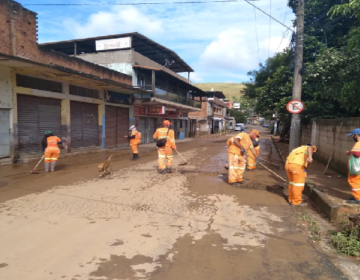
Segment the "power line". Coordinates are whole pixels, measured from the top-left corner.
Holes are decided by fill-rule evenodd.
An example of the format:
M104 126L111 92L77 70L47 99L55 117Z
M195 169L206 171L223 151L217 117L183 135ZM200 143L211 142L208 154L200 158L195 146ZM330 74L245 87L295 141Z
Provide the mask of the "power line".
M105 4L99 3L37 3L23 4L23 6L126 6L147 5L156 5L177 4L197 4L218 3L228 3L235 2L239 3L244 1L246 0L212 0L208 1L186 1L182 2L178 1L166 2L148 2L126 3L103 3ZM248 0L251 1L261 1L259 0Z
M293 32L295 31L291 28L287 26L280 21L270 15L261 9L250 2L252 0L242 0L244 1L260 11L271 18L272 19L288 29L289 30Z

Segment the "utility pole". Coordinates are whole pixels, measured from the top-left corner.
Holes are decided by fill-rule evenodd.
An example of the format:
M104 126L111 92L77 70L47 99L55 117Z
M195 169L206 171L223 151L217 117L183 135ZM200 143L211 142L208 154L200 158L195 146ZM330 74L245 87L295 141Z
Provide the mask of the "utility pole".
M303 54L304 32L304 0L298 0L297 14L296 35L295 65L294 72L293 85L292 100L301 100L302 84L302 76L301 72L303 65ZM292 114L290 132L290 136L289 151L300 146L301 142L301 118L300 114Z

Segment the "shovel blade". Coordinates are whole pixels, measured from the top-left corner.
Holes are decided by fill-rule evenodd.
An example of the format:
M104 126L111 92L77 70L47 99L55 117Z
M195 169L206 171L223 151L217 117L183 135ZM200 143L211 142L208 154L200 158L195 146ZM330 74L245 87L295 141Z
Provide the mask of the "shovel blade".
M182 166L184 165L187 165L188 163L189 162L186 162L178 164Z

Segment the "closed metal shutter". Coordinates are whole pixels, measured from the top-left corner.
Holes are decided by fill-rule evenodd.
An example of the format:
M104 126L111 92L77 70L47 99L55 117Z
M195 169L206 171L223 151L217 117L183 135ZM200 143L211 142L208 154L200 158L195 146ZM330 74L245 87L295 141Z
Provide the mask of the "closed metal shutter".
M24 153L37 152L41 151L41 141L44 136L44 131L51 130L55 136L62 137L61 120L61 100L23 95L18 94L17 97L18 121L18 125L19 153Z
M110 106L106 106L105 111L105 135L106 147L109 148L115 148L116 146L116 107Z
M10 110L8 109L0 109L0 158L5 157L9 157L10 155Z
M98 104L93 104L71 101L70 105L71 117L71 144L73 148L83 147L98 146L99 144L99 137L98 114Z
M118 146L122 145L126 145L128 144L128 140L123 136L128 135L129 131L129 109L127 108L116 107L117 117L117 144Z
M147 136L148 132L147 125L147 118L143 117L139 117L139 130L141 133L142 138L141 139L142 143L147 143Z
M123 137L129 134L129 109L125 108L110 106L106 106L105 110L105 132L106 148L116 148L117 146L126 145L129 143L127 139Z
M151 143L155 141L153 138L153 134L154 134L157 128L157 119L155 118L150 118L149 121L150 121L149 126L150 127L149 134L149 142Z

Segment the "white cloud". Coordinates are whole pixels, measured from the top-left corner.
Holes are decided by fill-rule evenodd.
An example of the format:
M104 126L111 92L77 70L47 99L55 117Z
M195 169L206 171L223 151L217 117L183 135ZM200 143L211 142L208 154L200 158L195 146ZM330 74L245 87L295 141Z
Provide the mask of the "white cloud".
M89 16L86 22L82 24L71 19L67 19L63 22L65 27L75 38L84 38L88 37L133 32L138 32L148 34L149 37L163 32L162 23L159 19L150 17L142 13L138 10L132 7L127 7L125 8L115 8L110 11L100 11Z

